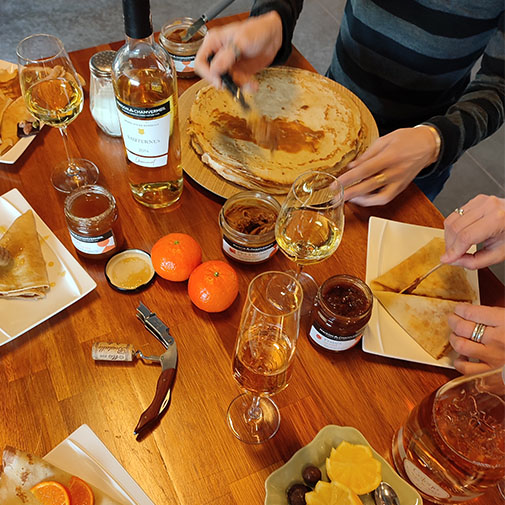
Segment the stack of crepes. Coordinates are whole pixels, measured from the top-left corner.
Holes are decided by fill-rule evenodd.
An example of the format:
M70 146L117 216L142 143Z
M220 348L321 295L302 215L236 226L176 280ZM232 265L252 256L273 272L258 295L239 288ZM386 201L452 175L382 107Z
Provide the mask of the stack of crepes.
M448 322L448 317L458 303L465 302L471 303L476 300L476 294L469 283L465 269L457 266L445 265L438 269L421 282L410 295L398 293L439 263L442 255L445 251L445 243L443 238L435 238L403 261L370 283L371 288L375 296L389 313L412 338L434 358L439 359L450 351L449 335L451 331Z
M0 268L0 298L44 298L50 287L45 261L42 252L33 212L29 210L16 219L0 239L0 251L6 252L8 259Z
M30 490L38 484L44 481L58 482L67 488L72 477L70 474L53 466L37 456L7 446L3 451L2 467L0 475L0 505L40 505L41 503ZM117 501L112 499L100 490L88 484L94 498L94 505L119 505Z
M286 194L297 176L308 170L323 170L337 175L344 172L346 167L364 148L363 143L369 128L362 119L360 110L349 91L333 81L313 72L287 67L267 68L257 75L259 90L253 95L245 93L245 98L252 106L252 112L243 109L228 91L208 86L200 90L192 106L188 123L188 130L193 148L202 161L222 177L243 187L262 190L274 194ZM262 121L269 135L255 135L251 114ZM269 136L276 138L273 149Z

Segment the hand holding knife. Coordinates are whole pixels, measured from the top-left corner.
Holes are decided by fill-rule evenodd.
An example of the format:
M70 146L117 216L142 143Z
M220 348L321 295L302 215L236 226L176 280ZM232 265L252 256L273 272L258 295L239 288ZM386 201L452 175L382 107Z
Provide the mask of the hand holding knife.
M182 37L182 41L186 42L191 39L191 38L204 24L213 19L235 0L222 0L211 7L194 22L187 30L186 34Z

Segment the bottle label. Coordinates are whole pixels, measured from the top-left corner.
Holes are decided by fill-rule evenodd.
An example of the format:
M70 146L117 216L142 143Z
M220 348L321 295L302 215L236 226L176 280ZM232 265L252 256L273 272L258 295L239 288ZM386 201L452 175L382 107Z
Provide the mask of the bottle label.
M150 108L143 108L127 105L116 98L122 133L128 159L137 165L154 168L166 165L168 161L169 140L172 132L173 106L173 96L166 103Z
M244 246L231 241L224 237L222 245L223 251L233 258L245 262L253 263L267 260L277 252L278 248L277 241L263 246L253 247Z
M317 324L313 323L309 332L309 337L318 345L326 349L334 351L344 351L354 346L362 337L362 333L348 337L342 337L333 335L323 329Z
M72 243L77 250L90 255L100 255L110 251L116 247L116 242L112 230L104 234L96 236L85 236L78 234L71 230L70 231L70 235Z

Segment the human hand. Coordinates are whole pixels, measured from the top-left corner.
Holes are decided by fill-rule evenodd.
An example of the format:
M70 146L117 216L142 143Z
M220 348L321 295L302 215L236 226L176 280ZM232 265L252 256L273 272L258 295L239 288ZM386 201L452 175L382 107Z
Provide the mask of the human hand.
M217 88L222 88L221 75L227 72L231 74L235 83L240 86L255 88L255 84L252 78L255 73L269 65L274 59L282 44L282 23L279 15L275 10L259 16L249 18L245 21L234 23L210 30L207 34L195 58L195 71ZM208 60L213 56L210 64Z
M468 304L457 304L454 314L449 315L448 320L452 332L449 339L453 348L460 356L454 360L454 365L457 370L464 374L476 373L495 368L505 364L505 308L474 305ZM480 343L470 340L477 323L486 324ZM469 361L470 358L480 360L476 363Z
M477 269L496 264L505 260L505 199L481 194L472 199L457 211L450 214L444 221L444 229L446 248L446 252L441 258L442 262L465 267L471 269ZM482 248L473 254L467 253L470 245L482 243Z
M389 202L402 191L403 191L421 170L435 161L438 155L438 146L432 131L427 127L398 129L374 141L370 147L359 157L347 165L351 170L338 177L345 189L345 200L363 206L383 205Z

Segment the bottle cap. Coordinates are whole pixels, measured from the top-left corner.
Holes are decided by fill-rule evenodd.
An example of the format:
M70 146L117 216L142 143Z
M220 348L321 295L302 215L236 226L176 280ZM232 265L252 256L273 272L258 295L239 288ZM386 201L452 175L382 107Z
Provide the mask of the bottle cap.
M149 0L123 0L123 9L125 28L125 32L128 37L135 39L143 39L149 37L153 32Z
M112 64L116 55L116 51L110 50L106 50L97 53L93 55L90 59L89 63L90 69L93 73L100 77L110 77L111 75Z
M126 292L140 291L148 287L155 277L155 272L148 252L138 249L127 249L111 257L105 265L105 276L110 285L116 290Z

